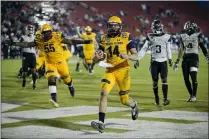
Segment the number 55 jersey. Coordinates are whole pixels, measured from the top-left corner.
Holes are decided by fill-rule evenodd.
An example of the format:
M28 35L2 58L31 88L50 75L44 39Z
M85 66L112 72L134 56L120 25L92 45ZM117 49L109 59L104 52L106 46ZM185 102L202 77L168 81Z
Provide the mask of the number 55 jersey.
M46 68L46 77L55 76L59 75L58 74L58 73L62 76L60 77L65 77L69 76L69 72L68 65L65 58L63 54L63 49L61 44L64 38L63 39L62 33L56 32L52 32L52 38L44 43L43 39L37 38L35 38L36 47L37 47L43 51L45 52Z

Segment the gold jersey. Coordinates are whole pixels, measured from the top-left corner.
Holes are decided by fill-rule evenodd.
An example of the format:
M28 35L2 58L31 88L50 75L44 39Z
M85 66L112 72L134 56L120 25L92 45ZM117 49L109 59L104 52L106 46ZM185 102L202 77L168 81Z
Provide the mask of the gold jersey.
M95 44L94 46L96 39L96 34L92 32L90 35L86 34L87 33L82 33L82 39L87 40L92 40L92 43L88 44L83 44L83 48L85 52L85 50L90 51L94 51L95 49Z
M63 39L62 34L63 33L56 32L52 32L52 38L46 42L43 41L43 39L37 38L35 38L36 46L43 51L44 51L47 64L48 63L55 63L59 61L62 61L64 58L63 53L63 49L61 45Z
M130 41L133 41L129 39L130 33L126 32L122 32L120 36L117 36L113 38L108 37L108 35L106 34L102 35L101 37L100 48L101 46L104 51L106 54L107 52L107 59L106 57L107 63L109 63L113 65L113 67L114 67L120 64L124 65L129 66L128 60L124 59L121 59L119 56L119 54L128 54L128 51L127 46Z

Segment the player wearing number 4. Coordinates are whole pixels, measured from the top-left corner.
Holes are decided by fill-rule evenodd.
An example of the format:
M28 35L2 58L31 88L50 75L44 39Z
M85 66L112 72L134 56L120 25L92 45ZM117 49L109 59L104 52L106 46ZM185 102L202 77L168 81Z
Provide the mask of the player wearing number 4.
M130 67L128 59L129 60L137 60L138 58L136 54L136 49L129 32L121 32L122 28L122 23L120 18L116 16L111 16L113 17L110 17L107 23L107 27L108 33L101 36L99 50L95 53L94 62L103 61L106 57L107 63L112 66L110 66L106 68L105 74L103 79L101 80L102 84L102 88L99 105L99 110L98 117L99 115L99 120L98 122L94 121L92 121L91 126L96 129L100 132L104 132L105 125L104 127L104 125L105 115L107 107L107 97L110 92L114 86L117 81L120 90L119 91L120 99L121 103L127 106L132 108L131 115L132 113L132 120L136 120L138 116L138 109L137 102L132 99L129 95L130 87ZM131 55L127 55L130 51Z
M184 78L184 81L190 96L188 100L186 101L189 102L196 101L196 96L198 84L197 79L197 73L199 65L199 60L198 51L199 45L202 50L203 53L206 58L206 59L209 63L209 56L207 50L204 46L204 38L202 33L198 31L198 27L197 24L191 21L189 21L185 23L184 28L184 33L180 34L180 48L179 52L178 57L175 63L174 68L175 72L178 68L178 64L180 60L180 59L183 55L182 66L182 70ZM191 77L192 81L192 86L189 80L189 76Z
M171 35L165 34L163 28L163 24L158 20L154 20L151 25L152 33L149 33L148 32L146 41L141 50L139 51L138 56L139 56L139 60L144 57L147 50L150 49L151 51L151 64L150 68L153 84L153 89L155 97L155 105L159 105L158 87L158 83L159 75L159 73L162 81L162 90L164 99L163 102L164 105L168 105L170 102L171 101L167 99L168 89L167 77L168 71L167 60L167 56L169 61L169 66L172 66L172 58L170 46L171 45L170 40ZM137 68L137 66L138 62L135 63L135 68Z
M15 43L16 45L26 47L32 47L36 46L37 48L42 50L45 52L46 70L46 76L48 80L48 85L51 96L50 102L56 107L60 107L59 106L57 102L57 90L56 83L57 75L59 74L66 85L68 85L68 88L72 97L74 97L75 93L74 87L73 84L72 79L70 76L68 65L64 56L63 53L62 43L69 44L75 44L84 43L88 44L92 42L88 40L82 41L84 40L80 40L66 39L61 32L54 32L52 31L52 27L48 24L44 24L42 27L41 31L42 37L40 38L36 37L34 41L35 42L26 43L28 42Z

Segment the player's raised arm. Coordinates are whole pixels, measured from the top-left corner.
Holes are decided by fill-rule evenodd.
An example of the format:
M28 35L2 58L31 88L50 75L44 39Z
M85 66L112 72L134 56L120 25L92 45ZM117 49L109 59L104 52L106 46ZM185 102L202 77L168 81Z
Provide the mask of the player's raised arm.
M69 45L76 44L89 44L93 41L91 40L81 40L71 39L63 38L62 43L69 44Z
M203 53L206 58L206 59L208 62L209 64L209 55L206 48L205 49L204 42L204 37L202 33L201 32L198 36L198 43L200 47L201 48Z
M140 51L139 51L137 55L140 61L145 55L147 50L148 50L149 46L149 41L148 36L143 46Z
M80 32L80 27L78 25L76 28L76 32L79 37L83 39L83 37L81 33Z

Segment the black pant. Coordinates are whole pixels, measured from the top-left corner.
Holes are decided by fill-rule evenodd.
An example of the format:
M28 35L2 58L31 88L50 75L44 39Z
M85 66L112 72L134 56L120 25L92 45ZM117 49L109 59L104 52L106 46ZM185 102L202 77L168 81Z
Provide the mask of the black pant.
M23 72L27 72L29 67L33 69L36 68L36 57L34 53L29 53L23 52L22 64Z
M151 70L152 80L156 82L158 81L158 75L160 74L161 79L167 78L168 70L167 61L161 62L154 61L152 62L151 63Z

